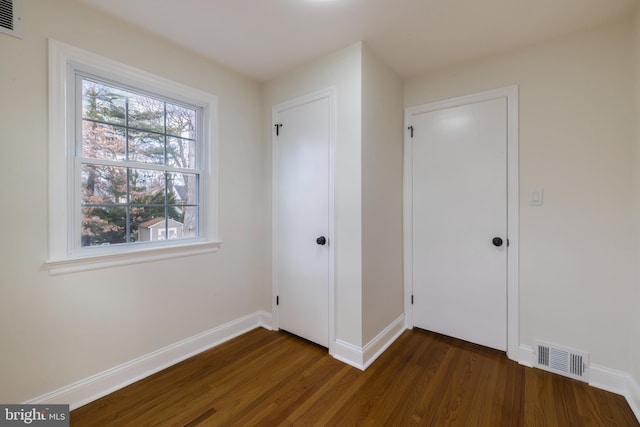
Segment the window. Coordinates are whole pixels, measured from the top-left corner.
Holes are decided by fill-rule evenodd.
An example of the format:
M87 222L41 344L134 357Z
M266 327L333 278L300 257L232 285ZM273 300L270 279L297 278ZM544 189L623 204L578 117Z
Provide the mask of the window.
M81 89L77 120L81 125L81 137L76 139L76 176L80 175L81 197L80 204L81 246L124 244L152 241L141 229L149 221L153 221L159 235L165 236L170 223L179 223L188 231L179 238L193 238L199 235L199 184L201 172L198 166L198 132L202 109L192 106L186 106L155 96L137 93L94 78L76 74L77 86Z
M216 117L217 97L55 41L50 40L50 251L48 264L53 274L85 270L212 251L219 246L217 235Z

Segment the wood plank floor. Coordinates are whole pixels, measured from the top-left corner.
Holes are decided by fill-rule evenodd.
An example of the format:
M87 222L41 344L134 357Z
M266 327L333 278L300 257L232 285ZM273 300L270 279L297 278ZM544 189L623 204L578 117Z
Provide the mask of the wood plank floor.
M73 411L71 417L71 426L277 426L281 425L358 426L575 426L640 426L623 397L591 387L584 383L520 365L507 359L503 353L420 330L406 331L370 368L363 372L335 360L322 348L282 332L273 332L259 328Z

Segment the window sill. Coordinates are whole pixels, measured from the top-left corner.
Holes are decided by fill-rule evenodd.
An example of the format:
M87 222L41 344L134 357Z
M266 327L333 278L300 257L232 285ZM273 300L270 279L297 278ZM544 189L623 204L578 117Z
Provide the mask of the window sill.
M49 270L50 275L60 275L101 269L170 259L216 252L221 245L221 242L207 242L184 245L147 249L128 252L123 252L81 257L71 257L63 259L57 259L47 260L45 263Z

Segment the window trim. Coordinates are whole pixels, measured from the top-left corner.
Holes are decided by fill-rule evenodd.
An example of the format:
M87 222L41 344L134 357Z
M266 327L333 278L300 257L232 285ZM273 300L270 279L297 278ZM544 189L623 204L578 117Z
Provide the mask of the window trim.
M49 38L49 235L49 254L45 263L52 275L92 270L116 266L133 264L218 251L221 244L218 232L219 217L218 196L218 97L203 91L164 78ZM203 169L201 177L202 197L200 204L202 211L202 237L180 241L168 241L151 246L145 245L121 245L74 252L74 216L75 203L73 178L75 157L75 99L69 95L69 85L75 85L76 70L96 75L133 87L200 107L203 111Z

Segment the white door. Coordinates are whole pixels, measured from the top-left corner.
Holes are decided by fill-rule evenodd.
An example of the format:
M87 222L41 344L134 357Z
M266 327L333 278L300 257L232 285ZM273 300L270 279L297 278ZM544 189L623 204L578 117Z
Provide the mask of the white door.
M507 349L507 97L413 115L411 122L413 127L412 150L412 242L413 324L418 327L501 350Z
M330 101L327 96L280 110L275 109L274 120L277 134L274 138L274 277L278 303L277 307L278 327L325 347L329 346L329 230L329 197Z

